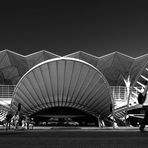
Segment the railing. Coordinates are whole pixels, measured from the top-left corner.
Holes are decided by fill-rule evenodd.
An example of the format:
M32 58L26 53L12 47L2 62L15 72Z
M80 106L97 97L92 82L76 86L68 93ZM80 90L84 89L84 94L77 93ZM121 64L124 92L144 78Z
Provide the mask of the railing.
M112 86L110 87L112 91L112 96L114 99L115 100L125 100L127 97L127 90L125 86Z
M12 98L13 93L15 88L15 85L0 85L0 98Z
M110 87L112 91L112 96L114 100L126 100L127 98L127 88L124 86L110 86ZM130 91L132 92L131 94L132 97L136 97L134 96L132 96L132 93L138 94L138 91L134 89ZM138 87L136 88L141 89L141 87Z
M115 108L121 107L127 104L127 90L125 86L110 86L110 87L112 91L112 96L115 101ZM16 86L14 85L0 85L0 104L1 104L5 106L6 104L10 104L11 99L13 95L14 90ZM135 90L132 90L133 92L137 94L137 90L133 89ZM136 97L135 99L137 99ZM1 114L0 116L1 118ZM132 94L131 95L132 97Z
M127 97L127 90L125 86L112 86L110 87L112 91L112 95L115 101L116 100L125 100ZM15 85L0 85L0 98L12 98L13 93L15 88ZM137 93L136 89L135 92L136 93Z

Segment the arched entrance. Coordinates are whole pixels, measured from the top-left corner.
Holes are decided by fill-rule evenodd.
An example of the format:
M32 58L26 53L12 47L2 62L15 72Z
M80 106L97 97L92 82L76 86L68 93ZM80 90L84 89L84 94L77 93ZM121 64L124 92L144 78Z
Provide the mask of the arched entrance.
M98 125L98 119L90 114L88 114L88 113L78 109L70 107L54 107L50 108L37 112L31 116L34 120L36 124L36 125L43 126L41 125L52 126L94 126Z

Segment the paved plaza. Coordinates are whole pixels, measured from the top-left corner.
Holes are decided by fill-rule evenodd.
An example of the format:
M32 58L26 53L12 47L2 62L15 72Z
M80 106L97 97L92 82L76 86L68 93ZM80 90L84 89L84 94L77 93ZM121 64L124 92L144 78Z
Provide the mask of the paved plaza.
M16 130L12 129L7 131L1 127L0 132L0 147L5 148L58 148L102 148L106 147L113 148L133 148L131 147L138 148L147 148L148 144L148 130L144 133L140 133L138 129L138 128L123 127L114 129L112 128L106 128L84 127L80 127L82 128L76 127L36 127L35 126L33 130Z

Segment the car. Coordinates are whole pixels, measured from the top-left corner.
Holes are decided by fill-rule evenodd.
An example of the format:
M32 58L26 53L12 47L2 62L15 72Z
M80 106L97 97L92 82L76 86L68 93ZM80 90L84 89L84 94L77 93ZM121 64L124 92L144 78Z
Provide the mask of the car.
M76 126L80 124L79 123L75 121L70 121L69 120L68 125L72 125Z
M50 118L47 123L47 125L52 126L58 125L59 121L58 118Z
M66 125L75 126L79 125L79 123L75 121L71 120L73 119L68 118L64 123Z

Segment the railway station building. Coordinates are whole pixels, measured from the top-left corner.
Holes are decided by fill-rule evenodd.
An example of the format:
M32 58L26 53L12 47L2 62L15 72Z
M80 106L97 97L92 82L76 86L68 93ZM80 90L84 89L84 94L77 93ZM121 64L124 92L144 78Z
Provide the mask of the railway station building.
M96 56L80 51L63 56L57 55L48 51L43 50L29 55L22 55L9 50L2 50L0 53L0 120L4 119L8 111L10 111L14 114L18 109L18 105L21 104L20 114L30 116L34 118L36 122L47 122L54 118L62 120L66 118L75 121L80 124L89 124L87 125L97 124L98 119L102 119L107 124L112 116L117 120L124 121L124 118L126 111L131 112L136 109L140 109L137 99L138 93L142 88L145 80L148 80L148 54L134 58L119 52L115 52L102 56Z

